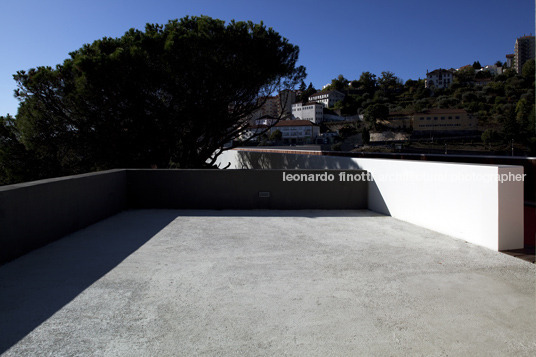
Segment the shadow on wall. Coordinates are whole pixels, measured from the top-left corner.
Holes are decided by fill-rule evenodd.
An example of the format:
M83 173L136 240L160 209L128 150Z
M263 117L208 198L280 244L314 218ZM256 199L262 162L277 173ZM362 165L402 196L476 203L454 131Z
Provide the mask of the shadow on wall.
M295 154L287 154L263 152L245 151L236 151L237 164L235 168L242 169L289 169L287 170L297 169L301 170L308 169L331 169L346 170L361 169L363 168L350 157L343 157L319 155ZM381 193L381 191L376 181L372 181L368 183L368 209L381 214L387 215L391 215L390 211Z
M353 210L326 210L322 209L284 210L261 209L257 210L194 210L177 210L178 214L182 217L296 217L313 219L321 217L384 217L386 216L365 209Z
M0 272L0 347L0 355L49 318L95 282L111 270L144 244L177 217L177 211L160 210L158 211L127 211L107 219L17 259L1 267Z
M358 169L362 168L350 158L343 157L316 155L292 154L284 154L247 151L237 151L237 168L241 169L327 169L351 170Z

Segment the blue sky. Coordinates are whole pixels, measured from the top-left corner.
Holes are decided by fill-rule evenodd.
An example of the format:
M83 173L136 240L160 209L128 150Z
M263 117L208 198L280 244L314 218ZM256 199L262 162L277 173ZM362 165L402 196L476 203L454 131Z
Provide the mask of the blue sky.
M355 79L365 70L379 75L383 71L390 70L403 80L423 78L428 70L463 66L477 60L483 65L505 60L505 55L514 51L515 38L535 31L535 2L531 0L467 0L463 1L409 0L300 1L296 0L247 1L241 0L154 1L50 0L0 0L0 115L15 114L19 103L12 95L16 85L11 76L17 71L43 65L56 65L68 57L68 53L101 37L119 37L131 27L143 29L146 23L165 23L169 20L190 15L205 15L226 20L243 20L262 21L300 47L300 64L306 67L308 75L306 82L320 88L341 73L348 79Z

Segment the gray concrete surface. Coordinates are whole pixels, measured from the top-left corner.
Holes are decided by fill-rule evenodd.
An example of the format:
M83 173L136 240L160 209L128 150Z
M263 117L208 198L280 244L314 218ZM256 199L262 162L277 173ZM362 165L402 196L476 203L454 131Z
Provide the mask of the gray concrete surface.
M124 212L84 229L0 267L0 352L5 356L147 356L234 355L267 356L292 355L304 356L409 355L437 356L468 355L532 356L536 354L536 296L536 265L368 211L220 211L138 210Z

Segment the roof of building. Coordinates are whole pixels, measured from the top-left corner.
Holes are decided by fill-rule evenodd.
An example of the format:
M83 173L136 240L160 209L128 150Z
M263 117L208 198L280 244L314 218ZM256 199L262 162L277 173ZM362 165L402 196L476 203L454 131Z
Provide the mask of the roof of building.
M428 73L427 74L427 75L431 75L445 73L445 72L450 73L452 73L451 70L445 69L438 68L440 69L437 69Z
M283 345L288 355L364 355L367 350L383 356L411 348L415 354L430 355L452 349L453 354L511 355L514 348L522 355L534 354L534 287L536 283L536 265L387 216L367 211L351 210L279 211L257 210L180 211L179 210L127 210L1 266L0 323L2 353L13 355L72 355L76 351L104 351L109 355L126 355L125 346L134 345L139 355L192 355L218 351L222 354L279 355ZM331 182L278 182L275 187L287 184L304 190ZM404 329L398 346L385 342L396 339L392 326ZM231 206L241 195L222 193ZM363 334L367 339L349 340L350 332ZM275 326L285 326L293 335L285 336ZM269 191L258 181L253 190ZM403 259L394 254L403 247ZM256 323L261 315L264 327ZM291 343L294 338L307 343ZM496 338L499 332L509 337ZM441 168L449 164L434 163Z
M515 54L506 54L506 58L515 58Z
M391 112L390 111L389 116L409 116L413 115L411 113L399 112Z
M303 103L299 102L292 104L293 106L297 105L297 106L314 105L322 105L322 104L315 101L308 101L310 102Z
M415 113L415 115L420 114L438 114L436 115L443 114L467 114L466 110L462 109L446 108L448 109L437 108L433 108L421 112Z
M281 121L275 125L276 127L291 126L314 126L314 125L311 121L307 120L284 120L282 121Z
M309 96L309 98L322 95L328 95L333 93L337 93L343 95L345 94L341 92L336 90L330 90L332 91L322 92L323 91L317 92Z
M468 68L473 68L473 66L471 65L467 65L460 67L457 69L458 71Z

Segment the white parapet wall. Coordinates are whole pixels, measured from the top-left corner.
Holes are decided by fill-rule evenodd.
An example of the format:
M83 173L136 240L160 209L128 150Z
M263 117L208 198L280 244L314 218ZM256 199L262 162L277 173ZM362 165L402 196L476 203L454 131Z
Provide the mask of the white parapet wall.
M372 178L368 190L368 208L373 211L388 215L444 234L495 250L523 249L523 166L468 164L422 161L343 157L319 155L296 154L265 151L257 152L238 150L228 150L220 156L218 162L221 167L228 166L232 169L362 169L370 172Z

